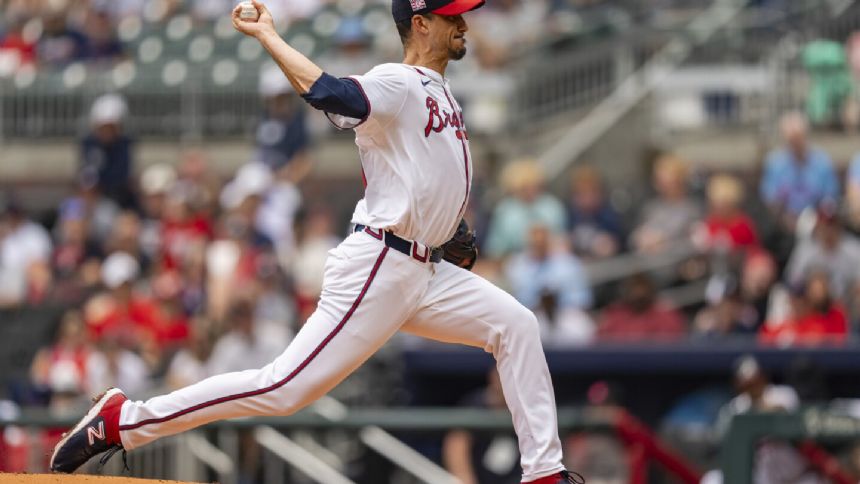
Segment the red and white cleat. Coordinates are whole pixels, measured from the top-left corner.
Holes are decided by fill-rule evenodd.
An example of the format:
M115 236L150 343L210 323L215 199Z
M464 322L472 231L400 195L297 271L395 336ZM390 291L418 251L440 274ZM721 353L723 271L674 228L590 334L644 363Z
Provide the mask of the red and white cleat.
M51 472L72 473L88 461L92 457L109 451L104 460L123 448L119 436L119 420L122 404L128 399L120 389L110 389L94 400L94 404L85 417L70 431L65 434L62 439L54 448L50 463Z

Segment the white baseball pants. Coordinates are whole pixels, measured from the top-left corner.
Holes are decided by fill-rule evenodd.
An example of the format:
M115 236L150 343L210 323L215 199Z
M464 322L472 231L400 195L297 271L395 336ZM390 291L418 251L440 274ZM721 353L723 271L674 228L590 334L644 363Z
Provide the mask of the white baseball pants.
M424 263L388 247L370 235L362 232L353 234L331 251L326 264L323 292L317 309L282 355L262 369L217 375L169 394L142 401L124 403L120 418L120 435L124 447L130 450L166 436L175 434L218 420L242 417L292 414L330 391L400 330L440 341L480 347L494 355L519 442L524 481L535 480L563 470L554 394L534 315L505 292L480 277L448 263Z

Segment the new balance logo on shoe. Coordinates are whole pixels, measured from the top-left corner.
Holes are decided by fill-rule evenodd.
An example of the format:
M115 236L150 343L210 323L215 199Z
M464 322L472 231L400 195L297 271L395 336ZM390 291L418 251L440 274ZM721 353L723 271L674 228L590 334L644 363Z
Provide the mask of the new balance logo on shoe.
M87 430L88 441L91 446L95 444L95 439L97 438L102 441L104 441L106 437L104 426L104 420L98 422L98 427L88 427Z

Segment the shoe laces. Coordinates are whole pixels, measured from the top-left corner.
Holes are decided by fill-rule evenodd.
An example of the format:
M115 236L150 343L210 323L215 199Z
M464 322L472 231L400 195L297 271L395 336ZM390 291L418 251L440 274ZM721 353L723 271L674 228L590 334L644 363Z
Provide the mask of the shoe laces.
M565 479L567 483L574 484L585 484L585 479L580 473L565 470L561 472L562 475Z
M130 472L130 468L127 462L127 451L123 447L119 446L114 446L107 450L104 455L100 458L99 463L99 469L103 468L106 464L117 452L122 451L122 458L123 462L124 470Z

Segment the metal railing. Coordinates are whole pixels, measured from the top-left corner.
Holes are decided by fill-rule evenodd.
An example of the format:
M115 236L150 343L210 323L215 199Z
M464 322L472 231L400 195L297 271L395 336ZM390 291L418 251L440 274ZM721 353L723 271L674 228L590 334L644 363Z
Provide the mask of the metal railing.
M777 6L750 6L738 15L733 22L715 35L711 41L696 48L692 57L697 64L755 64L769 55L781 38L790 33L805 35L812 33L822 37L843 40L853 29L848 28L853 23L849 9L854 0L793 0Z
M762 132L773 137L776 133L777 120L786 110L801 109L809 92L810 81L808 73L800 63L800 55L804 44L815 39L824 38L844 40L851 32L860 30L860 4L854 0L839 0L838 4L827 11L829 17L814 29L789 33L782 37L769 54L765 62L774 78L774 85L770 93L769 109L759 121Z
M747 69L738 76L755 81L741 89L736 88L738 81L723 74L724 84L720 87L718 79L707 79L705 86L687 92L690 102L703 113L702 121L690 120L696 128L741 127L759 129L764 133L771 132L779 115L786 110L801 108L808 89L807 75L797 61L802 44L816 38L844 39L849 33L860 29L860 7L855 0L804 1L792 3L786 11L770 15L765 11L746 7L744 1L724 1L720 0L690 23L685 30L674 32L675 38L639 70L614 87L612 92L583 117L554 145L540 157L549 178L554 178L596 143L631 111L659 87L664 87L669 98L676 100L685 92L664 86L664 81L671 80L670 74L681 68L709 66L715 70L724 69L727 62ZM641 128L665 132L659 121ZM683 116L687 116L689 107L681 106ZM654 106L662 106L657 98Z
M656 253L643 254L631 252L608 258L587 262L586 267L590 284L598 285L621 280L631 275L641 272L648 272L675 267L682 262L701 252L688 240L681 239L668 243L666 249Z
M509 412L478 409L414 408L351 409L339 419L321 415L319 411L310 408L289 417L250 418L218 422L190 432L160 440L128 453L129 475L136 477L205 481L214 475L221 484L235 484L239 476L240 434L248 434L268 453L262 458L263 473L269 482L283 482L290 469L305 475L313 481L328 484L339 482L345 484L352 482L346 475L342 465L332 465L322 444L309 444L301 435L307 432L334 432L354 435L367 447L379 453L413 476L416 482L435 484L450 484L456 481L445 470L393 436L388 432L409 432L416 435L443 433L454 428L488 432L509 432L513 429ZM69 428L75 423L73 418L56 418L43 411L29 411L13 419L0 420L0 428L24 429L30 436L28 472L45 472L49 450L41 447L43 429ZM559 410L559 428L563 431L600 431L612 429L614 422L610 418L586 417L580 409L565 408ZM88 463L85 473L123 475L123 460L117 457L102 468L95 462Z
M749 130L766 138L774 136L779 116L790 110L803 110L810 87L809 74L800 62L804 44L817 39L831 39L842 43L851 32L860 30L860 7L855 0L831 0L833 1L799 2L779 18L746 29L732 25L722 31L710 42L695 50L683 68L683 74L658 90L654 99L655 116L674 100L687 99L696 104L701 113L701 120L694 116L689 126L673 124L671 119L662 118L654 124L662 134L672 130L686 132L727 128Z
M393 445L388 431L437 434L456 429L478 432L510 433L512 429L511 415L506 411L458 408L352 409L344 419L333 421L307 411L288 417L254 418L217 422L195 431L159 441L128 453L131 475L136 477L181 479L195 481L211 480L213 474L223 484L237 483L236 465L239 453L239 432L250 432L254 439L273 459L263 456L263 474L267 483L295 482L289 474L295 470L315 482L330 484L354 484L354 480L326 461L325 452L318 453L300 444L298 438L290 438L284 431L294 434L299 430L358 432L366 444L384 449ZM668 447L646 426L621 408L584 409L563 408L558 411L559 430L563 434L571 432L599 432L616 434L630 452L635 452L638 458L631 461L631 475L644 475L650 460L684 482L691 484L698 482L701 473L679 454ZM27 428L34 434L43 428L61 428L74 425L69 419L54 419L44 414L30 413L13 420L0 421L2 427L14 426ZM452 484L458 481L446 472L434 470L420 463L425 458L410 448L406 459L416 466L411 473L421 482L432 484ZM116 458L103 468L90 464L84 472L119 475L123 473L121 459ZM201 436L214 433L217 447ZM29 471L38 472L44 468L33 466Z
M91 104L100 95L110 92L120 92L126 99L131 115L127 120L128 129L139 136L176 138L187 137L234 137L247 135L258 121L261 110L261 101L256 89L257 68L242 72L243 81L231 87L217 87L200 79L209 73L191 70L182 85L166 88L160 78L161 72L140 73L136 87L118 88L114 81L116 68L103 70L90 67L82 84L72 88L63 85L71 66L62 71L40 74L40 81L23 88L16 87L14 80L0 83L0 139L36 139L69 137L81 134L88 128L88 117Z
M686 27L684 34L676 36L639 69L624 79L611 94L571 128L560 140L541 155L540 161L544 168L548 179L553 179L562 173L632 109L636 106L689 57L694 47L705 43L717 32L729 23L745 6L747 0L715 0L711 7L693 19Z
M339 470L330 465L316 453L308 450L270 426L260 426L255 429L253 434L256 441L267 450L306 476L317 482L336 484L356 484ZM269 471L270 466L267 466L266 474L269 478L267 482L277 483L284 482L283 472L275 472Z
M810 465L833 482L846 482L843 476L847 474L841 470L839 461L829 455L819 444L824 443L856 442L860 437L860 420L855 416L832 412L825 409L811 408L799 413L782 413L746 414L734 416L722 444L721 463L723 482L735 484L753 484L753 468L757 448L762 439L779 439L789 442L800 443L800 454L806 457Z
M85 465L82 472L89 474L106 475L127 475L131 477L155 479L166 479L199 482L205 481L207 474L207 468L222 472L219 476L226 477L234 474L233 461L203 438L199 432L195 431L155 442L151 445L127 455L128 470L125 470L123 459L117 456L103 466L95 459ZM67 425L50 424L46 421L37 426L25 426L19 429L24 435L28 461L26 468L13 468L12 470L32 473L45 472L51 449L45 446L53 441L45 439L42 428L63 427ZM8 449L10 455L15 452ZM0 456L1 460L7 456Z
M538 56L517 65L514 71L514 92L509 109L509 124L514 127L526 126L534 121L551 122L590 107L604 99L625 79L653 55L656 50L666 42L668 36L655 32L638 32L599 42L564 52L549 52L544 56Z
M636 70L640 68L672 38L694 40L690 57L697 63L715 64L731 62L757 62L770 53L774 44L788 32L800 29L822 31L834 36L843 35L854 23L840 14L838 18L841 25L831 25L837 14L845 11L852 0L834 0L823 3L819 0L804 0L787 4L784 9L774 9L751 7L737 11L732 21L713 33L713 40L703 43L695 41L698 35L682 28L662 30L651 28L632 29L607 40L573 46L571 51L560 53L550 51L545 58L535 57L517 66L515 78L516 87L510 110L512 125L517 126L536 120L553 121L564 116L592 107L609 95ZM713 9L701 18L712 17Z
M457 484L456 479L443 468L419 453L378 425L370 425L361 429L358 434L359 440L369 448L373 450L407 473L421 481L430 484ZM341 421L349 416L348 407L332 397L324 396L310 407L311 411L333 422ZM322 449L314 449L319 453Z

